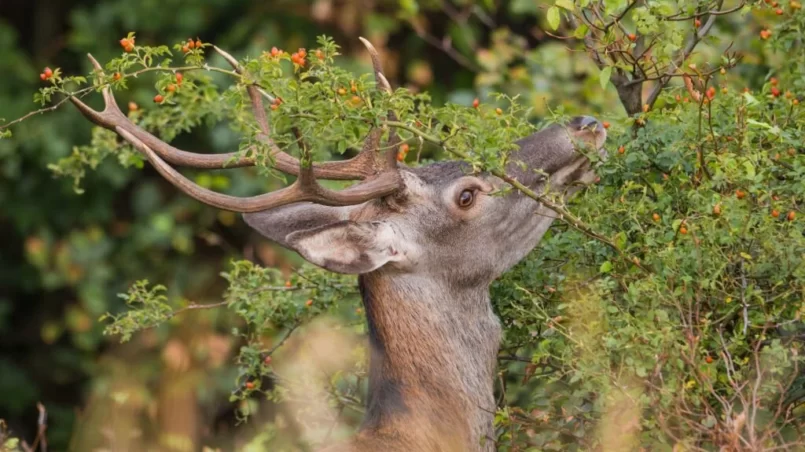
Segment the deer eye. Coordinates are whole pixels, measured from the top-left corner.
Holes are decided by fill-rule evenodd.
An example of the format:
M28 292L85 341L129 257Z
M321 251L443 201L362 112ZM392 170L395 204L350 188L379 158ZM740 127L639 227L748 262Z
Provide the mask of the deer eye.
M458 203L459 207L464 208L468 208L473 204L475 195L475 191L467 189L468 190L463 190L460 194L458 198Z

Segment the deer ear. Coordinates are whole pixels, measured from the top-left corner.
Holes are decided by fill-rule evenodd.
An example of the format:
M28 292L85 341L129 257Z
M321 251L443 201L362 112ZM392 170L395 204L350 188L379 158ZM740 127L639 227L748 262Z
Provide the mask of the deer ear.
M304 230L292 233L286 238L290 248L294 249L310 262L336 273L360 274L372 271L391 261L399 261L402 256L394 246L395 233L390 226L382 222L364 222L342 221L336 223L308 230Z
M331 207L308 203L298 203L260 212L244 214L244 220L254 229L266 237L289 249L296 251L309 262L334 272L352 274L366 273L376 269L389 262L401 259L401 254L394 245L396 236L392 228L386 223L369 221L363 222L348 221L350 207Z

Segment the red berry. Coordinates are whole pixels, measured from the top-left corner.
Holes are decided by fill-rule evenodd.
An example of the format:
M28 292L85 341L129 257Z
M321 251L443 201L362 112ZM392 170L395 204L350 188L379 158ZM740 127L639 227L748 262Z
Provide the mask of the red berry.
M769 38L772 34L772 31L767 29L765 29L760 31L760 35L761 39L765 40Z
M627 36L629 40L633 42L636 41L637 37L636 34L632 33L629 33Z
M53 71L48 67L46 67L43 73L45 74L46 78L50 78L53 74Z
M771 93L774 97L778 97L780 94L780 90L775 86L774 85L771 89Z
M610 127L610 123L606 121L605 120L602 124L605 129L608 129Z
M706 363L710 364L711 363L713 362L713 358L712 357L708 355L705 359Z
M694 20L694 25L697 29L698 28L701 26L701 20L697 18L697 19Z
M245 387L250 390L254 389L255 387L255 383L251 381L249 381L245 383Z
M308 307L312 306L313 305L313 301L312 299L308 299L305 303L305 306Z
M264 359L264 364L266 365L270 365L272 361L272 357L270 356L266 356Z
M775 11L777 15L783 15L784 13L785 12L781 9L779 8Z
M272 47L271 51L270 53L272 57L275 57L279 55L280 53L279 49L276 48L278 47Z
M43 81L47 80L48 77L43 73L40 73L40 79Z
M164 101L164 97L160 94L156 94L158 95L155 95L154 99L153 99L155 103L161 103Z
M182 84L183 78L183 74L179 72L177 72L175 76L177 84L180 85Z
M788 215L787 216L787 220L790 221L794 221L795 217L796 217L796 213L793 211L789 211Z
M478 98L475 98L472 104L473 108L479 108L480 102Z

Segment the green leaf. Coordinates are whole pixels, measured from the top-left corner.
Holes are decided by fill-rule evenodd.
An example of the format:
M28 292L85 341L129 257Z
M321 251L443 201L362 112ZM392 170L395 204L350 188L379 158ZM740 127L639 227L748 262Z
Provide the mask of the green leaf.
M606 89L610 79L612 70L612 66L607 66L600 71L599 80L602 89Z
M601 265L599 269L600 273L607 273L611 271L612 269L612 264L610 261L606 261L601 264Z
M553 6L548 9L547 14L547 19L548 23L552 30L557 30L559 26L561 21L560 12L559 7Z
M556 0L556 6L563 8L569 11L574 11L575 6L572 0Z

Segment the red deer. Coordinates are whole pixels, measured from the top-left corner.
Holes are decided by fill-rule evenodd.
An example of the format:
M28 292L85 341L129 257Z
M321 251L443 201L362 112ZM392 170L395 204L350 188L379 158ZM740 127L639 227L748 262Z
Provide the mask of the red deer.
M555 219L554 212L517 191L494 195L508 184L493 175L472 172L469 165L454 160L415 168L399 165L395 158L399 140L392 130L383 152L378 151L383 132L378 128L371 129L360 153L350 160L305 165L273 144L260 92L256 86L247 86L262 139L271 147L277 169L298 178L292 185L278 191L247 198L222 195L198 186L175 170L169 163L200 168L217 168L254 165L254 161L244 158L227 164L233 154L197 154L176 149L130 122L118 107L109 88L103 90L105 109L99 113L73 97L72 101L92 122L111 130L142 152L163 177L192 197L215 207L243 213L246 223L266 237L298 253L312 263L334 272L357 274L369 327L370 379L366 418L354 439L332 450L377 451L494 450L494 384L501 326L490 305L489 284L531 251ZM606 131L594 117L576 117L566 124L555 124L520 140L511 158L526 165L510 164L507 172L535 191L549 190L568 196L595 179L592 162L576 149L580 143L591 146L602 156ZM373 46L363 39L372 56L377 88L390 90ZM323 188L317 179L359 180L357 184L338 192ZM236 60L216 48L240 72Z

